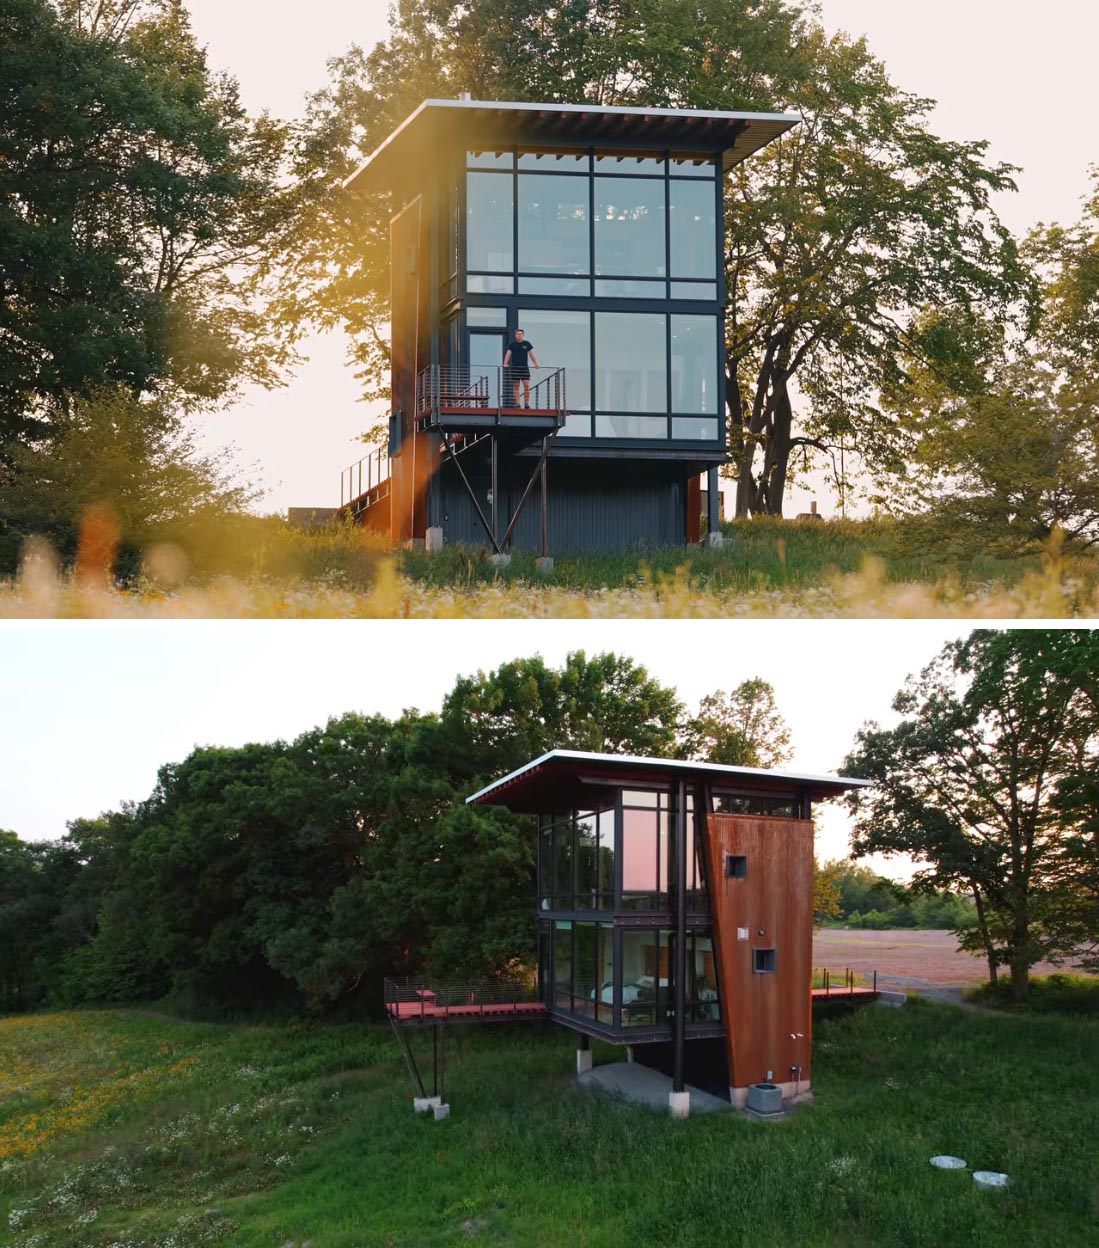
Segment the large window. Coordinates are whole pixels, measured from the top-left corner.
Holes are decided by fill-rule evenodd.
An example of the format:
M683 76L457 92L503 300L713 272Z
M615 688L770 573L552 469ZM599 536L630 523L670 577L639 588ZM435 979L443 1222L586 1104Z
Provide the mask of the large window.
M589 413L591 403L591 314L586 311L535 309L520 309L517 327L524 330L526 338L534 344L535 353L542 368L551 370L561 368L566 370L566 401L570 413ZM576 431L570 429L567 436L576 436ZM590 422L585 417L587 428L590 433Z
M665 277L666 271L665 182L661 179L595 177L595 269L597 274L625 277L650 278ZM610 295L626 293L607 288L603 293ZM660 291L649 297L664 297Z
M716 276L716 199L713 185L708 182L673 181L669 181L670 214L671 274L673 278L714 280Z
M514 212L513 179L510 174L478 173L467 173L467 268L471 273L480 271L496 274L511 273L514 268L513 220ZM501 282L480 284L478 289L501 290Z
M622 1008L621 1023L624 1028L660 1025L668 1022L668 1008L672 1001L672 932L668 930L627 930L622 932Z
M595 372L596 410L626 413L667 412L667 373L666 318L659 313L596 313Z
M518 234L519 238L518 268L522 274L589 274L590 268L588 213L588 179L584 176L561 176L524 173L519 176Z
M680 413L716 414L718 409L717 321L715 317L703 315L674 315L670 317L671 347L672 412Z

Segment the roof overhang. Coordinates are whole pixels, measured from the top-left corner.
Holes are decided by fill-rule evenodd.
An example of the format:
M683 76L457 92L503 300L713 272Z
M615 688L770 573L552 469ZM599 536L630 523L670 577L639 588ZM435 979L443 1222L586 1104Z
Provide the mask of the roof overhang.
M417 108L345 181L342 186L363 193L389 192L408 182L411 176L438 163L439 154L454 150L484 150L516 144L589 146L635 144L643 148L722 155L726 172L802 120L798 114L706 111L631 107L602 107L594 105L428 99Z
M826 800L851 790L870 786L871 781L832 775L817 775L678 760L581 752L555 749L467 797L467 803L503 806L517 813L552 813L567 808L585 809L602 788L621 785L651 785L682 778L693 784L708 784L718 791L742 791L746 793L803 795L814 801Z

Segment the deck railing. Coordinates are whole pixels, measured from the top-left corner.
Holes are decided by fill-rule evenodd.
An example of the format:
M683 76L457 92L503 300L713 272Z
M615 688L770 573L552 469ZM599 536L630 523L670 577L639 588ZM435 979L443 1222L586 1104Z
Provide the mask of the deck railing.
M877 970L872 972L872 978L868 980L867 975L845 968L841 971L831 968L813 968L813 987L816 992L822 992L827 996L853 996L857 992L877 991Z
M387 481L391 474L391 463L387 448L380 447L350 466L341 473L341 508L361 499L373 489Z
M541 1009L534 985L508 980L481 980L447 981L418 978L385 978L384 983L384 1002L387 1013L398 1020L466 1018Z
M416 409L419 416L432 416L443 411L451 413L471 412L497 416L504 411L511 413L528 408L541 412L550 411L563 420L566 410L565 370L561 368L536 370L529 379L529 404L527 397L528 378L516 378L511 368L484 366L450 368L429 365L417 378Z

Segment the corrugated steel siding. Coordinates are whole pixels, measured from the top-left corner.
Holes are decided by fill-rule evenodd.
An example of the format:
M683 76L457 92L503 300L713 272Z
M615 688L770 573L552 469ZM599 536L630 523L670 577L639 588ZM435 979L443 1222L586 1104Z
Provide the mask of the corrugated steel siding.
M561 481L558 466L551 463L548 503L549 550L551 554L620 550L635 547L683 546L686 541L686 481L637 482L614 480L615 472L627 478L632 470L628 462L607 460L605 481ZM489 545L489 540L466 490L451 466L444 469L441 496L445 542ZM513 537L512 547L541 553L541 497L536 485L524 508ZM534 465L528 464L525 477L500 481L499 524L501 539ZM475 479L472 483L485 516L489 517L487 482Z

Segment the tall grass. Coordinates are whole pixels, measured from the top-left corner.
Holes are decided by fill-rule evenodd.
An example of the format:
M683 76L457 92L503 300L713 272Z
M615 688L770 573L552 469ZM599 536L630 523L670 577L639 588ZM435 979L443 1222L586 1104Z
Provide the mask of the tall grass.
M314 1248L500 1243L600 1248L631 1244L886 1245L1091 1245L1099 1206L1099 1147L1094 1129L1099 1025L1094 1019L976 1014L919 1003L898 1011L869 1008L815 1029L814 1102L781 1124L752 1123L730 1113L679 1121L575 1087L573 1036L553 1027L451 1030L448 1093L453 1116L439 1123L412 1115L407 1078L386 1030L363 1026L212 1027L112 1011L0 1020L0 1070L16 1063L0 1104L0 1150L57 1101L115 1088L139 1071L148 1076L130 1096L103 1096L94 1115L43 1138L35 1152L0 1158L0 1223L15 1248L143 1248L219 1244L242 1248L311 1243ZM1006 1194L981 1194L967 1173L940 1173L927 1160L943 1151L1012 1176ZM621 1053L597 1049L597 1062Z
M90 570L90 559L77 560L77 574L60 568L48 546L30 543L17 578L0 583L0 616L463 618L647 618L810 617L1079 618L1099 615L1099 561L1066 557L1058 548L1028 559L1002 560L980 555L961 561L903 554L896 526L869 522L824 524L753 521L729 527L730 544L723 550L672 549L558 558L551 573L539 573L533 556L517 551L508 569L493 569L484 550L454 546L434 555L388 548L379 539L348 525L305 534L273 520L244 523L241 529L193 534L184 548L162 544L146 552L140 571L122 583Z

